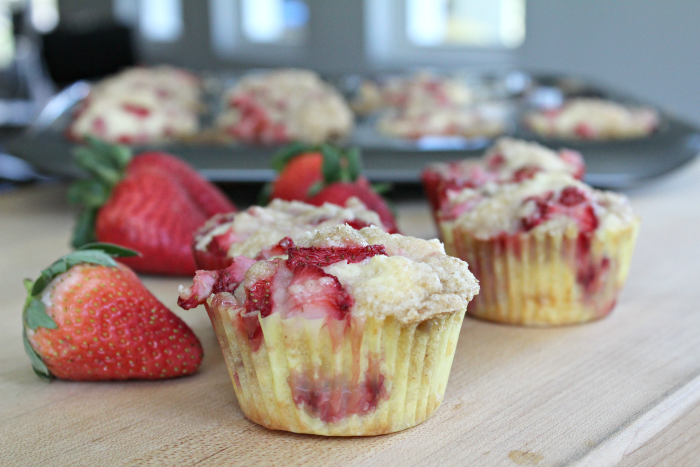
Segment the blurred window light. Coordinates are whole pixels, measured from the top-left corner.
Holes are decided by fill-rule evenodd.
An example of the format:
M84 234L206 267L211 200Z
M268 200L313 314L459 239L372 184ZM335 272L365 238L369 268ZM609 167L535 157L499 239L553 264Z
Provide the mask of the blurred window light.
M229 57L235 54L237 42L238 24L238 14L235 0L209 0L210 27L211 39L213 48L216 53L224 57Z
M249 41L255 43L274 43L294 45L302 43L309 17L308 4L302 0L241 0L241 9L242 31L245 38Z
M138 24L139 16L139 0L113 0L113 14L115 19L120 23L126 26L135 26Z
M184 27L183 23L182 0L140 0L139 23L140 32L143 37L154 42L176 42L182 35Z
M4 69L10 66L13 61L15 54L15 46L11 16L11 10L9 2L0 2L0 69Z
M444 46L499 47L515 48L521 45L525 37L525 0L405 0L406 12L406 34L409 42L416 46L429 47Z
M58 0L31 0L30 9L31 13L30 18L32 25L37 32L41 33L48 33L55 29L59 23Z

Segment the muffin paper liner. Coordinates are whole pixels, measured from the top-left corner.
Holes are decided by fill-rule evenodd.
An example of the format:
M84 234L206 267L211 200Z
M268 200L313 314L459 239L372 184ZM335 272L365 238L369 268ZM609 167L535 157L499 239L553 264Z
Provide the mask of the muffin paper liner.
M627 277L640 222L636 219L620 230L600 229L589 235L581 233L574 227L561 234L540 231L500 236L488 239L478 239L453 222L442 221L440 225L447 253L467 261L470 268L480 282L480 292L468 306L467 314L482 319L512 324L543 326L581 323L602 318L609 314Z
M392 317L383 319L350 317L346 320L322 319L309 320L301 317L284 319L277 313L263 318L256 312L252 316L235 307L233 297L222 294L209 300L207 308L224 355L240 407L249 419L268 428L310 434L338 436L364 436L396 432L419 424L432 415L440 405L445 391L465 311L447 314L418 323L404 324ZM241 312L262 329L262 339L256 344L242 323Z

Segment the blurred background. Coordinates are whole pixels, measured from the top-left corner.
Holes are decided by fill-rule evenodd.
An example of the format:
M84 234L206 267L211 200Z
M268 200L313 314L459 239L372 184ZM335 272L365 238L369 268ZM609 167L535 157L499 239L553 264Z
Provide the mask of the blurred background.
M0 143L19 128L33 122L56 91L79 79L99 79L129 66L167 63L194 71L241 70L259 67L301 67L332 75L434 67L440 69L517 70L578 76L619 89L690 123L700 125L700 89L697 84L700 62L696 44L700 43L700 2L689 0L669 2L662 0L590 0L583 2L535 0L205 0L0 0ZM0 164L0 171L9 179L8 170L19 163L6 157Z

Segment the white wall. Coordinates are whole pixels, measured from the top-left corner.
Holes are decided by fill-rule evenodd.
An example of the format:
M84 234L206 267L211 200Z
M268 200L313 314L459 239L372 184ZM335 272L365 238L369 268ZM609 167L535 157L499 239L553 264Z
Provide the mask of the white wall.
M527 0L527 33L525 42L518 52L519 63L523 67L548 71L560 71L578 74L598 80L658 104L665 109L700 125L700 0Z

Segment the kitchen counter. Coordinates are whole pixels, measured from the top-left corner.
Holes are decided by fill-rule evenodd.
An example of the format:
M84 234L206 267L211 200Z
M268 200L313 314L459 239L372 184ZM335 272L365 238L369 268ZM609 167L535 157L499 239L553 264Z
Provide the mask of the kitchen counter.
M21 342L21 310L24 299L23 277L37 277L40 270L69 250L68 243L75 212L64 202L66 186L58 184L31 187L0 195L0 318L4 324L0 329L0 464L5 465L398 465L534 465L541 466L656 465L690 465L700 456L700 265L700 159L674 174L629 194L643 224L627 285L611 317L592 324L535 330L465 319L443 405L431 419L412 429L392 435L358 438L329 438L270 431L247 420L239 409L225 365L206 313L201 308L187 312L176 307L177 286L189 278L144 277L145 285L190 325L203 343L206 359L194 376L159 382L83 383L39 380L32 371ZM405 233L429 238L435 231L425 202L400 203L401 227Z

